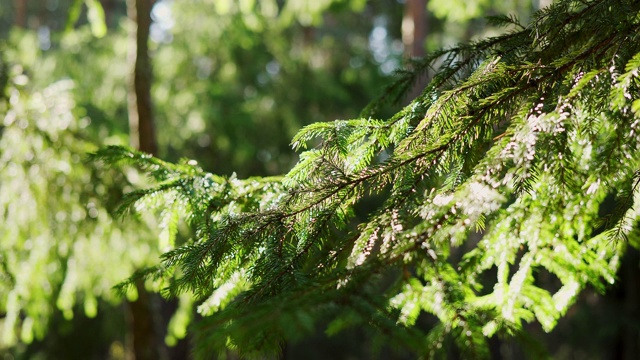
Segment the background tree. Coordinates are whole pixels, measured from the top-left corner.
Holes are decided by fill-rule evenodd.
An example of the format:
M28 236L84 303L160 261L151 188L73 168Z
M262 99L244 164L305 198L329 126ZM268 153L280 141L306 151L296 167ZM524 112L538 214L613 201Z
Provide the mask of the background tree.
M127 100L129 127L129 142L132 147L157 157L158 151L151 93L151 89L153 73L149 52L149 37L151 21L152 0L127 0L127 14L130 21L128 57L127 61L129 69ZM152 307L153 296L147 292L143 280L136 283L137 300L129 302L129 320L132 328L130 341L134 354L134 358L138 360L149 359L159 359L167 357L158 329L160 316L156 314L157 310Z

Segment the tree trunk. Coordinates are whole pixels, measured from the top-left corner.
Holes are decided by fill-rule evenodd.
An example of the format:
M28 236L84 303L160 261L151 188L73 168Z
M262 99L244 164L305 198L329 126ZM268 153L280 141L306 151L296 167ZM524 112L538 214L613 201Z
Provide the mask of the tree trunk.
M134 360L145 360L158 359L162 358L160 349L161 347L157 337L152 304L150 295L146 290L144 286L144 281L138 281L136 284L136 289L138 293L138 298L134 301L128 302L129 312L129 318L128 320L130 332L127 346Z
M151 15L152 0L127 0L127 12L132 24L129 42L129 62L131 70L128 98L130 137L130 146L153 155L157 155L157 146L154 126L151 96L152 70L148 52L148 44L151 21Z
M27 9L27 0L15 0L15 25L18 27L22 28L26 28L27 23L26 19Z
M412 57L423 57L425 54L425 49L424 44L426 39L428 20L426 10L427 0L406 0L404 14L402 24L402 36L405 52L405 56Z
M402 25L402 37L404 48L405 56L409 58L420 57L425 57L425 43L427 34L428 22L427 11L426 13L427 0L406 0ZM428 74L423 74L415 83L411 91L407 92L406 99L407 103L420 95L428 81Z
M152 4L150 0L127 0L127 13L130 20L130 27L128 57L130 72L128 95L128 109L130 133L130 146L153 155L157 155L157 146L154 128L151 95L152 73L148 50L148 43L151 20L150 16ZM154 318L156 313L153 309L153 296L146 291L143 281L137 281L136 288L139 297L134 301L128 303L130 332L127 341L130 355L136 360L152 360L166 358L166 352L160 338L160 333L157 328L158 322Z

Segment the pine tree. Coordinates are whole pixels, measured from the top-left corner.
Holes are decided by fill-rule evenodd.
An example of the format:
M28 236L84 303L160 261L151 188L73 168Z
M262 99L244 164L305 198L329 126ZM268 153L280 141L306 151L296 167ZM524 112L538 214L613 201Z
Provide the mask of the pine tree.
M465 358L489 358L488 338L499 336L527 337L522 326L535 321L550 332L585 287L603 291L614 282L621 257L630 246L640 247L637 227L640 174L639 135L640 3L630 0L564 0L536 13L528 26L507 15L489 19L506 27L506 34L440 51L411 64L411 70L398 72L398 79L356 119L312 124L299 131L291 144L301 151L299 164L282 177L240 179L209 174L190 161L173 164L121 147L105 147L94 156L109 163L137 164L157 182L157 186L128 193L120 209L159 208L166 238L173 241L181 218L193 228L193 238L165 253L160 264L137 274L120 286L123 291L140 276L156 282L168 297L188 292L199 302L198 311L204 317L195 328L197 349L202 355L231 346L246 354L278 350L279 342L308 334L321 321L331 320L325 332L334 334L349 326L368 324L385 338L426 357L437 357L455 345ZM439 70L421 94L389 119L377 119L379 105L400 99L420 75L437 64ZM415 324L423 312L437 317L437 325L426 330ZM374 210L362 205L376 203ZM556 281L541 281L541 275Z

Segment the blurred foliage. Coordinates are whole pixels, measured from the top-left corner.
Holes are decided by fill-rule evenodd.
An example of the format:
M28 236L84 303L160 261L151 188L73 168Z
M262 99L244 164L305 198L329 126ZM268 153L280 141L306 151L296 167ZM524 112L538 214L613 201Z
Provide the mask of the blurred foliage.
M155 81L153 89L161 157L175 161L183 157L196 159L206 168L218 173L246 175L275 174L285 171L298 159L287 144L299 128L313 122L355 117L364 106L381 91L381 86L402 61L401 25L402 6L391 0L360 1L256 1L166 0L157 2L153 12L154 23L151 31ZM45 11L32 22L41 24L38 32L13 30L9 39L10 48L16 49L14 58L31 70L34 82L41 87L61 78L72 78L77 84L74 94L79 110L92 119L91 133L108 144L125 143L127 134L126 108L127 44L125 30L129 25L122 16L123 2L105 2L106 18L111 30L108 35L99 40L92 36L91 27L82 25L74 31L57 31L67 9L84 1L59 1L55 7L48 2ZM454 21L429 18L430 32L428 47L433 49L454 44L477 32L482 21L454 18L451 8L433 12L444 19L453 17ZM481 1L482 8L492 13L505 9L505 4ZM87 22L80 17L79 25Z
M525 22L529 17L537 8L537 1L532 1L510 0L505 1L487 0L466 1L462 0L429 0L427 6L434 16L441 19L446 19L448 22L462 24L471 20L485 17L491 15L514 13L524 17Z
M159 27L171 20L175 25L164 36L172 38L169 44L159 43L155 58L156 84L154 90L158 112L159 142L165 146L164 158L175 159L174 153L196 159L204 166L218 173L229 174L234 171L242 175L279 173L291 167L296 158L287 143L301 126L318 121L355 115L376 92L384 78L369 52L367 39L371 24L367 19L351 12L325 12L324 27L305 27L297 23L283 26L282 17L286 15L286 5L281 14L269 10L268 0L245 9L246 2L231 2L223 9L221 3L216 3L217 12L202 12L203 1L184 1L171 8L172 19L158 22ZM157 7L156 16L163 8Z
M110 289L113 285L139 267L158 256L152 241L156 236L149 229L146 222L136 221L135 217L117 220L110 215L115 203L138 175L132 170L126 176L87 162L86 153L97 148L83 133L90 123L87 118L79 118L73 114L74 103L70 92L74 84L69 80L56 82L39 91L32 89L20 65L8 68L8 82L4 91L7 97L0 101L0 116L2 123L0 142L0 214L3 221L0 243L0 293L5 294L0 300L0 308L3 313L1 335L2 345L13 345L19 340L26 343L43 338L48 330L49 320L57 309L61 311L66 320L72 319L79 303L87 317L96 317L98 298L113 303L121 301Z

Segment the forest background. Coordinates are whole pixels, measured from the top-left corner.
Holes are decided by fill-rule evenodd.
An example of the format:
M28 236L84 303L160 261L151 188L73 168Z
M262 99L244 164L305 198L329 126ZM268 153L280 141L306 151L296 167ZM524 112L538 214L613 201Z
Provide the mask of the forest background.
M138 269L155 263L172 236L157 231L168 216L130 216L123 219L111 215L125 192L148 184L145 176L131 169L121 173L89 161L85 155L104 145L132 145L170 162L195 161L208 172L241 178L285 174L299 159L289 144L301 127L315 122L353 118L394 79L394 70L410 64L407 59L441 48L501 33L502 29L488 25L485 16L509 13L526 23L535 10L549 4L521 0L427 1L407 0L240 1L174 0L151 1L85 0L5 0L0 9L0 29L5 97L13 110L2 109L0 197L3 219L1 242L0 300L1 352L8 358L149 358L187 358L193 345L186 327L198 318L189 297L168 301L141 288L124 300L111 288ZM603 295L586 290L550 335L534 324L527 329L551 357L560 359L624 357L626 345L638 330L638 258L633 252L621 268L620 280ZM314 335L285 345L283 359L411 358L410 353L384 345L374 352L375 336L363 329L350 329L329 338L319 326ZM493 353L507 359L524 357L522 345L509 339L493 339ZM140 28L148 15L148 60L140 59ZM392 115L411 95L381 111ZM178 238L190 236L188 228L178 228ZM232 349L219 357L235 358ZM143 78L136 89L136 69ZM155 349L149 354L138 353L144 347ZM133 339L146 339L142 346Z

